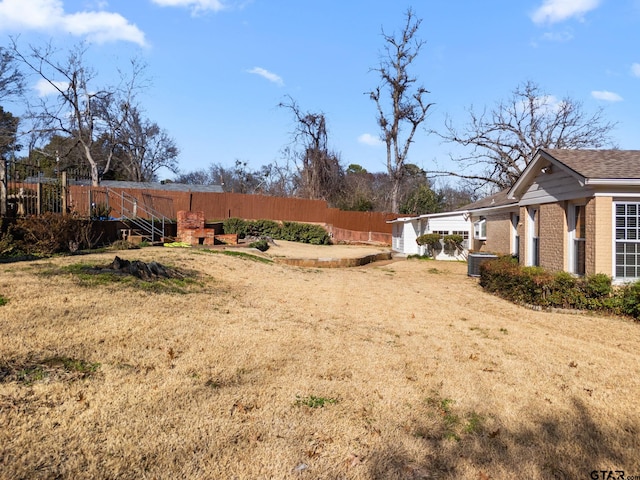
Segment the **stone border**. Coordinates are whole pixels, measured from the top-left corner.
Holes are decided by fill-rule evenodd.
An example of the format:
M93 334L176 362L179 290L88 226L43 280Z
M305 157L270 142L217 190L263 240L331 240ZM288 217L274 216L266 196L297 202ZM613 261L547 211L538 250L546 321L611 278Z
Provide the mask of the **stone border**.
M273 259L275 263L279 263L293 266L319 268L341 268L362 266L374 262L388 260L392 260L392 251L369 255L363 257L351 258L320 258L316 259L294 258L289 258L277 257Z

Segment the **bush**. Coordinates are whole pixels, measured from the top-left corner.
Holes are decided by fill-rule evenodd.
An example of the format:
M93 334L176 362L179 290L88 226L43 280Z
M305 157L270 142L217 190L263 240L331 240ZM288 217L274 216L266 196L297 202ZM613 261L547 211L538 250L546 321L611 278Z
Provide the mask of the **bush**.
M223 230L225 234L237 234L239 239L243 239L247 235L248 229L248 222L242 219L233 217L223 220Z
M431 256L435 257L438 251L442 250L441 235L436 233L432 233L419 236L416 239L416 244L423 246L427 246L428 251Z
M0 232L0 257L9 257L19 253L17 247L17 245L11 233L7 232L3 234Z
M483 263L480 267L480 285L486 290L514 302L546 307L552 307L595 310L626 315L640 319L640 281L614 290L611 277L604 274L596 274L582 278L574 276L566 272L550 273L539 267L521 267L513 257L501 257Z
M445 252L455 255L463 251L463 243L464 239L462 235L454 234L449 235L445 235L443 239L444 249Z
M257 220L253 221L247 222L247 229L248 235L259 237L266 236L273 238L278 238L281 234L281 225L277 222L270 220Z
M318 245L329 245L331 242L328 232L321 226L317 225L293 222L284 222L281 224L277 222L269 220L262 220L248 221L238 218L230 218L223 221L224 234L229 234L236 233L240 239L250 236L261 237L269 237L276 239L307 243Z
M93 203L91 207L90 216L91 220L99 220L101 221L109 219L112 208L104 203L99 203L97 204Z
M627 285L620 289L618 297L619 300L616 305L621 313L632 317L638 319L640 318L640 282L636 282L631 284Z
M16 248L28 254L43 255L48 255L65 252L73 252L81 248L92 248L95 242L92 233L92 225L90 220L67 215L51 213L46 213L39 216L31 216L19 219L11 229L11 235L15 238Z
M286 240L317 245L327 245L331 244L330 238L328 233L324 228L319 225L306 224L294 222L283 222L282 229L282 240Z
M258 249L259 251L264 252L268 250L269 246L266 240L258 240L260 241L253 242L249 244L249 247Z

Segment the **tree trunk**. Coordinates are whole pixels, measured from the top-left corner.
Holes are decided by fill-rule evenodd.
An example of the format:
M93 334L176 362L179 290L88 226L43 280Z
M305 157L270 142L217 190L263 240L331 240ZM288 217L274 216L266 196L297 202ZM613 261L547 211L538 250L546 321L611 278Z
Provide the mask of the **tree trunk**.
M394 177L392 179L391 202L391 207L392 213L399 213L399 205L398 205L401 183L401 179Z

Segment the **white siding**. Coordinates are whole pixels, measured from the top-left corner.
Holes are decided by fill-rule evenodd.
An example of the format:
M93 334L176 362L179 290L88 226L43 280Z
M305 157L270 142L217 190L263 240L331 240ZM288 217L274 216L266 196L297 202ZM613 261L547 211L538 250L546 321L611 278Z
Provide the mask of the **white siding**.
M466 231L470 232L471 224L469 220L465 220L462 214L443 217L435 217L429 218L427 228L428 232L441 231Z
M472 228L472 224L469 218L465 219L465 214L452 214L447 216L435 217L429 217L426 229L426 233L441 232L448 232L448 234L452 234L454 232L467 232L469 240L472 236L471 230ZM451 255L442 250L436 255L435 259L440 260L466 260L468 252L468 246L464 251L457 255Z
M397 252L407 255L421 255L425 253L425 247L419 246L416 242L417 237L426 233L431 233L439 231L451 233L456 232L468 232L468 237L471 238L471 223L469 219L465 220L464 214L460 213L452 213L443 215L415 217L400 221L393 224L392 245L392 249ZM462 260L466 259L466 251L459 255L454 257L441 251L436 258L444 260Z
M410 255L418 254L419 252L418 244L416 242L417 237L420 235L419 228L420 220L416 219L412 219L404 224L404 244L403 253Z
M581 185L577 179L564 171L557 168L550 173L540 173L521 198L520 205L524 206L550 203L578 198L583 198L592 194L589 189Z

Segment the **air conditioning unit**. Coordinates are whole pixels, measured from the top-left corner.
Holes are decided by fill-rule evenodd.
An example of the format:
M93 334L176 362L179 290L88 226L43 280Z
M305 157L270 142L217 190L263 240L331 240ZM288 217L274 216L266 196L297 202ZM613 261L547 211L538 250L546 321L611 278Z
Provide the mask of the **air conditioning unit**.
M468 276L475 277L480 277L480 268L481 264L489 260L494 259L499 257L495 254L487 253L477 252L475 253L469 253L468 258Z

